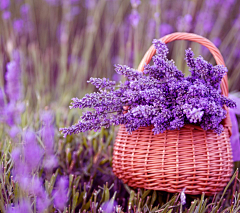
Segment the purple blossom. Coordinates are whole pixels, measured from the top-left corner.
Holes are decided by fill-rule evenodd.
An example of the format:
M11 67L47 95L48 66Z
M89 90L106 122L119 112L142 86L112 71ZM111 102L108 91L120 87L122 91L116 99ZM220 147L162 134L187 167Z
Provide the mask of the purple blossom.
M44 160L43 165L46 170L51 170L57 167L58 165L58 160L56 156L54 155L46 155Z
M141 3L141 0L131 0L131 4L133 8L137 8Z
M166 23L162 23L160 26L160 33L161 37L171 33L174 31L172 26Z
M201 23L201 28L202 32L206 32L207 33L211 32L212 29L214 24L213 17L209 15L208 10L207 8L206 10L202 10L198 13L197 18L197 23Z
M20 148L16 148L12 151L11 156L11 157L14 163L13 176L16 181L18 181L21 187L22 188L26 190L28 189L29 185L30 178L29 174L30 172L28 166L23 162L22 157L23 157L22 153L22 149Z
M3 122L4 120L4 109L5 105L4 100L4 95L2 90L0 88L0 122Z
M153 6L157 6L158 4L158 0L150 0L150 4Z
M93 78L91 77L89 81L86 82L93 84L91 85L93 85L97 88L101 89L103 88L107 89L111 89L113 85L114 87L116 83L115 81L110 81L109 79L103 78L104 79L97 78Z
M152 39L154 37L156 28L156 21L154 19L150 19L148 22L147 26L148 30L146 31L148 31L147 36L150 38L148 39Z
M7 213L32 213L31 205L29 201L27 200L21 200L20 203L13 207L9 207L7 211Z
M48 195L44 189L43 185L42 180L36 177L33 177L28 184L28 190L29 194L35 195L36 197L36 202L37 212L42 212L48 208L48 207L51 203L50 199L49 199Z
M29 17L30 5L28 4L23 4L20 9L21 15L24 19L25 19Z
M214 43L216 47L219 47L221 43L221 39L217 37L215 38L214 38L212 42Z
M70 12L66 14L66 19L69 21L73 20L75 16L77 16L80 12L80 8L78 6L75 6L71 7L71 8Z
M194 123L201 122L202 118L202 117L204 114L203 108L195 108L195 107L191 109L190 109L188 105L187 109L184 109L183 112L186 113L186 117L189 119L190 123Z
M64 209L68 200L67 194L68 186L68 181L66 177L61 177L57 184L57 186L55 192L53 193L54 201L54 205L57 209L62 210Z
M116 81L120 81L121 77L122 76L116 73L114 74L113 74L112 78L116 83Z
M23 33L24 27L24 21L21 19L16 19L15 21L14 19L13 26L13 27L17 34L18 33L20 34Z
M177 27L178 31L184 31L188 32L191 28L192 20L192 16L190 14L186 14L186 15L182 17L178 17L177 22Z
M86 8L91 10L92 8L93 10L96 5L96 1L95 0L89 1L90 0L85 0L85 6Z
M155 48L156 48L157 55L164 59L165 59L167 55L169 52L167 46L159 40L155 39L154 39L152 43L153 43Z
M129 16L129 20L132 26L135 28L137 27L140 20L140 16L137 10L135 9L134 8Z
M21 129L15 125L13 126L12 126L10 131L9 134L12 139L14 139L21 131Z
M38 196L36 202L37 208L39 213L41 213L48 208L51 203L50 199L49 199L47 194L44 190L44 194L43 192L42 196Z
M20 59L19 54L17 51L13 53L13 60L7 64L7 72L5 76L7 84L6 85L6 92L8 96L11 101L17 101L21 98L22 94L21 78L21 74Z
M9 11L4 11L2 15L2 18L6 20L7 20L11 18L11 12Z
M45 146L47 156L53 154L54 150L54 126L52 125L53 119L53 113L50 111L46 111L42 113L41 118L43 125L43 127L41 131L42 138Z
M218 65L214 66L204 60L201 56L195 58L191 49L186 50L186 61L192 76L185 77L181 71L176 67L174 61L167 59L168 48L165 44L158 40L154 39L153 43L156 49L157 54L153 57L153 65L146 65L143 73L124 65L115 65L115 71L119 74L123 75L127 78L123 84L121 81L119 85L111 84L105 79L91 79L92 83L99 89L99 92L87 94L82 99L74 98L70 108L91 108L93 111L84 112L78 123L68 128L64 128L60 129L65 136L69 134L74 134L91 130L99 130L103 127L107 128L111 125L116 125L123 124L129 133L137 129L142 126L155 126L152 130L154 134L158 134L168 130L178 129L189 123L200 125L205 130L213 129L218 135L224 130L221 122L226 116L226 110L222 107L225 105L232 108L236 105L233 101L221 95L220 88L221 80L228 70L223 66ZM108 85L108 90L101 90Z
M102 208L103 212L108 213L113 213L115 208L116 208L117 204L117 202L112 200L112 198L110 201L104 202L101 207L101 210Z
M27 130L24 137L25 141L25 144L23 149L25 157L25 162L28 167L29 171L35 171L39 165L44 153L42 148L37 144L36 137L34 132L30 130Z
M1 0L0 3L0 8L1 10L5 10L9 8L8 7L10 6L10 0Z
M17 108L16 107L15 103L14 102L10 102L10 104L9 102L5 108L4 107L3 120L10 126L14 126L15 124L19 124L21 120L20 121L21 115Z

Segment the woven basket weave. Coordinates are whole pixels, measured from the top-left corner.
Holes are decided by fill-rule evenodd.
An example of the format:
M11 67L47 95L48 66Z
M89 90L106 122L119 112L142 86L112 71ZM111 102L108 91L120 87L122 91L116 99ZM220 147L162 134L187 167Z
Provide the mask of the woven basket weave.
M214 131L204 131L200 126L192 125L186 125L179 130L168 130L161 134L154 135L152 131L152 126L146 127L142 127L132 133L131 135L127 133L124 126L120 126L114 145L113 162L113 171L117 177L130 186L148 189L167 191L173 193L179 192L186 187L185 193L195 195L203 192L207 195L211 195L222 190L227 184L232 173L232 153L230 144L231 128L231 121L228 112L227 116L223 122L224 130L219 137ZM197 42L207 47L213 55L218 64L225 65L221 54L214 44L207 39L197 35L188 33L174 33L161 38L162 42L167 43L176 40L188 40ZM143 71L144 65L149 63L152 57L157 52L152 45L143 58L138 68L139 71ZM221 88L223 96L228 96L228 90L227 75L225 75L221 83Z

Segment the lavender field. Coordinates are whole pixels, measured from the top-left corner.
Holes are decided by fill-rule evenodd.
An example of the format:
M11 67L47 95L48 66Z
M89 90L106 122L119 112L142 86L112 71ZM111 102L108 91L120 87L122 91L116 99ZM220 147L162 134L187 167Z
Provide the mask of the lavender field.
M239 141L240 105L240 1L236 0L120 0L0 0L0 167L0 213L70 212L137 213L158 212L164 213L185 212L192 213L215 212L240 212L240 198L238 169L240 165L240 145ZM161 191L130 188L114 175L112 168L113 145L119 126L102 127L100 131L87 131L65 136L59 129L71 126L77 122L82 114L82 109L68 109L73 97L81 98L87 93L96 92L95 88L87 82L90 78L106 78L116 81L125 81L124 77L115 72L114 64L126 65L136 69L144 54L151 45L153 40L174 32L186 32L195 33L211 40L222 53L228 72L229 97L236 102L237 107L230 110L232 129L231 143L233 152L234 168L230 182L224 191L212 197L201 195L185 195L184 192L173 194ZM185 58L185 50L190 46L196 57L202 55L204 59L215 65L215 61L208 49L196 43L185 41L175 41L167 45L169 49L168 58L174 60L177 67L186 76L190 74Z

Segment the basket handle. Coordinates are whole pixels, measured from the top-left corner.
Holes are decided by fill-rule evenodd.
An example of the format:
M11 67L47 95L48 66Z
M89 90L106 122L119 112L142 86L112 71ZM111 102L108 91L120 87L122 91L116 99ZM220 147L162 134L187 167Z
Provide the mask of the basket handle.
M212 54L215 60L218 65L225 65L223 57L218 48L209 40L201 36L191 33L180 32L176 32L165 36L159 39L166 44L172 41L179 40L187 40L196 42L203 45L203 46L207 47ZM144 66L150 62L153 56L156 52L154 45L152 45L145 54L138 67L138 71L142 71L144 70ZM232 133L232 125L230 117L228 108L224 105L224 109L227 110L227 114L226 118L222 121L222 124L228 128L229 134L231 137ZM228 79L226 74L222 79L221 84L221 90L223 95L227 97L228 97Z
M191 33L177 32L165 36L159 39L166 44L172 41L179 40L187 40L196 42L203 45L203 46L207 47L212 54L215 60L218 65L223 65L225 66L224 60L218 48L209 40L201 36ZM152 45L145 54L138 67L138 71L142 71L144 70L144 66L150 62L153 56L156 52L154 45ZM227 75L225 75L222 80L221 85L221 90L223 95L227 97L228 97L228 80Z

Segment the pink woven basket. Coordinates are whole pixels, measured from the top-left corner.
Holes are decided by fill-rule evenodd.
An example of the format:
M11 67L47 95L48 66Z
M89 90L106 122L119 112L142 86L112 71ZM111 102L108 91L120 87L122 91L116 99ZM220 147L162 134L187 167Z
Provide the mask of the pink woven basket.
M127 133L124 126L120 126L114 145L113 162L113 171L117 177L130 186L148 189L167 191L173 193L179 192L186 187L185 193L194 195L204 193L207 195L211 195L222 190L228 182L232 173L232 153L230 144L231 128L231 121L228 112L226 118L223 122L224 130L219 137L214 131L204 131L200 126L192 125L186 125L179 130L169 130L155 136L152 131L152 126L146 127L142 127L132 133L131 135ZM197 42L208 48L219 65L225 65L221 54L214 44L207 39L197 35L188 33L175 33L162 37L161 41L167 43L176 40L188 40ZM143 71L144 65L149 63L152 57L156 52L154 46L151 46L143 58L138 68L139 71ZM221 83L221 89L224 96L228 96L228 86L227 75L225 75Z

